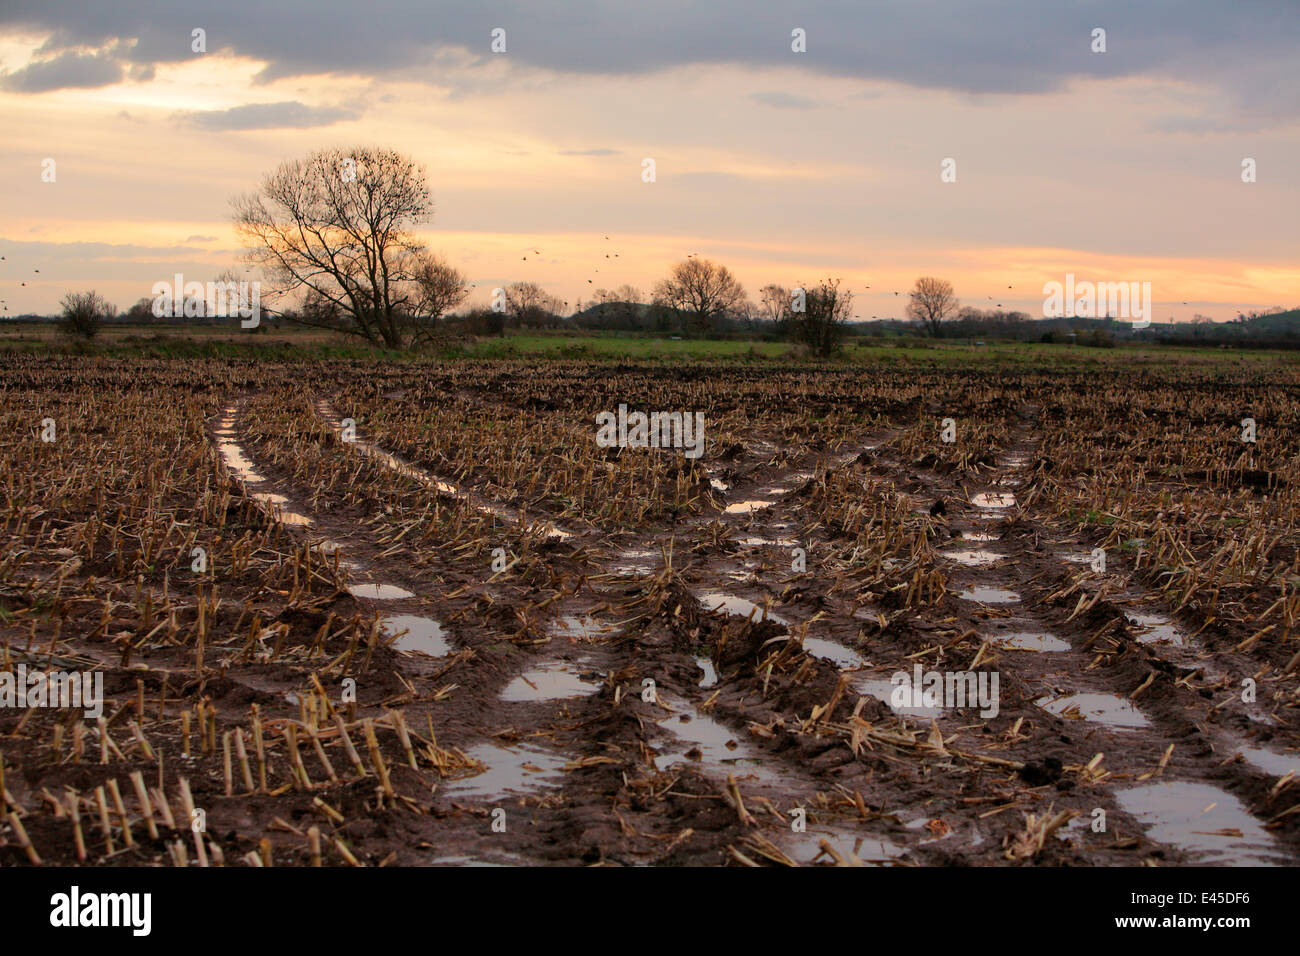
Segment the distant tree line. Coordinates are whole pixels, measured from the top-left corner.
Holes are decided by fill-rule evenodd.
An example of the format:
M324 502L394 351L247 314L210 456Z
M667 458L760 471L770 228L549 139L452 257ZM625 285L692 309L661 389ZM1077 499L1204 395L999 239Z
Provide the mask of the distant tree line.
M424 169L392 149L319 150L300 160L285 162L265 177L259 189L234 199L234 226L259 277L264 319L257 328L279 321L332 330L392 349L412 348L439 342L449 335L502 336L509 330L600 330L693 336L747 336L791 341L821 357L835 353L849 335L898 335L1059 342L1105 346L1121 339L1198 344L1300 345L1300 311L1276 308L1217 324L1200 315L1192 323L1158 323L1142 329L1115 319L1033 319L1023 312L962 306L950 282L930 275L917 279L905 302L905 317L860 321L853 313L853 295L836 277L791 286L765 285L754 302L728 267L693 254L675 265L647 296L632 286L593 290L591 301L568 303L534 282L514 282L493 290L491 305L463 309L473 287L462 272L416 240L414 228L431 217L432 202ZM91 338L117 311L92 291L70 293L63 301L62 324L70 334ZM149 298L142 298L125 311L119 321L149 325L156 321ZM218 279L234 279L233 270Z

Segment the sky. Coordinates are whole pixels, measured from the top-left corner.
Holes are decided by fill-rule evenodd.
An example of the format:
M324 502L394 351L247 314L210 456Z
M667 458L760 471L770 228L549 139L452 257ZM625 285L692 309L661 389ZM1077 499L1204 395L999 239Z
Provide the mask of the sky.
M626 283L645 291L690 253L728 265L755 301L763 284L808 285L833 276L854 292L857 317L901 317L909 288L923 274L949 279L963 304L1043 313L1045 283L1064 279L1151 282L1155 321L1232 318L1242 310L1300 306L1300 65L1300 3L1295 0L1060 2L1033 0L784 3L771 0L500 2L306 2L143 0L129 4L9 0L0 5L0 257L0 297L9 314L55 311L64 292L94 288L124 309L178 272L203 282L242 262L229 204L279 164L325 147L385 146L425 166L436 209L418 235L469 276L479 305L496 285L531 280L573 305Z

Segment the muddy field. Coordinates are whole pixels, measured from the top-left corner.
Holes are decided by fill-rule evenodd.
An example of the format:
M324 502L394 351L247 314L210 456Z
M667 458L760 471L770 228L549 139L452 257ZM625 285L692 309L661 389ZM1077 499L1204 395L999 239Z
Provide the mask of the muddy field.
M1033 373L1011 369L654 367L498 364L417 366L13 358L0 371L0 632L3 670L103 674L103 716L58 706L0 707L0 865L101 865L1282 865L1300 863L1299 533L1300 373L1291 365L1215 363ZM618 407L703 413L705 454L596 446L594 416ZM969 674L996 688L996 705L897 699L895 674Z

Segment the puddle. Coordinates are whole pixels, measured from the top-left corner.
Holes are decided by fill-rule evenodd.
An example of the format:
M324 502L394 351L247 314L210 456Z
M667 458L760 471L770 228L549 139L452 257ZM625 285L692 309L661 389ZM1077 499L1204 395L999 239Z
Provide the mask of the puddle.
M1235 796L1208 784L1181 782L1162 782L1116 792L1115 796L1119 806L1147 827L1147 836L1154 841L1174 846L1197 855L1198 862L1234 865L1270 865L1285 862L1281 847Z
M856 680L851 685L858 694L872 697L888 705L894 713L919 718L938 718L944 716L945 712L944 708L937 706L896 706L893 702L893 695L898 686L887 679L862 677Z
M855 651L829 640L817 638L804 638L803 647L805 651L816 657L828 660L841 669L849 669L863 666L867 663L864 658Z
M1142 630L1135 637L1141 643L1156 643L1167 642L1177 646L1184 645L1184 637L1175 624L1166 617L1155 613L1125 612L1126 618L1137 628Z
M1090 721L1101 723L1116 729L1135 729L1149 726L1149 720L1130 700L1108 693L1078 693L1056 698L1040 698L1034 702L1050 713L1070 719L1074 718L1076 710L1078 717Z
M1292 753L1281 753L1263 748L1242 748L1241 753L1244 760L1253 766L1269 774L1279 777L1285 776L1289 772L1294 772L1300 777L1300 754Z
M224 436L233 434L233 417L221 420L221 428L217 429L217 450L225 465L235 478L245 485L262 483L266 480L260 473L256 472L241 446L232 438ZM310 517L280 508L288 499L283 495L267 493L254 493L249 496L267 509L278 523L293 526L309 526L313 523ZM227 415L232 414L232 410L227 410Z
M707 592L698 596L701 604L712 611L719 611L757 621L768 620L781 624L788 625L788 621L778 615L768 612L761 606L749 600L719 592Z
M354 597L375 600L400 600L414 597L413 593L395 585L379 584L355 584L349 586L348 590Z
M834 858L821 849L820 843L823 839L844 857L856 857L865 864L885 865L903 856L908 851L885 840L860 833L848 825L829 825L809 822L806 833L795 835L781 847L791 858L804 865L834 865Z
M735 503L725 507L724 512L728 514L749 514L771 506L776 502L769 500L750 500Z
M453 649L441 624L435 620L415 615L399 615L384 619L384 629L390 633L396 633L406 629L407 633L395 639L391 646L398 650L419 652L430 656L439 657L450 653Z
M958 592L958 598L988 604L1011 603L1019 602L1021 599L1018 593L1005 589L988 586L978 585Z
M589 616L562 615L548 629L553 636L564 638L573 641L587 641L595 639L599 635L607 633L611 630L610 626L601 624Z
M742 546L749 547L792 547L796 545L795 539L778 538L752 537L741 538L739 542Z
M277 522L285 525L305 527L312 525L312 519L302 514L287 510L281 506L289 500L280 494L252 494L251 498L264 506Z
M704 675L697 686L701 688L710 688L715 686L718 682L718 678L715 667L709 657L694 657L696 663L701 669Z
M608 567L609 572L619 575L638 575L651 573L657 565L656 561L660 556L660 552L651 550L627 550L618 552L614 556L614 560Z
M217 445L218 451L228 469L240 480L245 483L259 483L265 480L263 476L254 469L251 460L246 456L241 447L232 439L218 439Z
M709 483L714 490L725 493L730 487L725 481L715 478L710 478Z
M567 762L565 757L533 746L520 744L507 747L494 744L481 744L467 749L466 755L486 765L487 770L474 776L445 781L440 788L441 793L458 798L475 797L491 799L510 793L518 793L560 785L563 765Z
M1016 502L1015 494L1011 492L1002 492L1000 493L985 493L977 494L971 498L971 503L979 508L998 509L1014 506Z
M502 690L500 699L507 702L533 702L575 698L589 695L598 692L600 685L583 680L571 669L572 665L567 662L550 662L529 670L515 679Z
M1004 555L986 550L973 549L964 551L940 552L941 556L965 566L979 567L992 565L1004 559Z
M1008 633L990 637L991 642L1002 649L1038 652L1062 652L1070 650L1070 646L1066 641L1044 632L1026 631Z
M499 861L461 855L457 855L441 857L428 861L427 865L432 866L483 867L508 867L528 865L528 862L516 856L505 853Z
M962 532L959 536L959 540L963 541L978 542L990 542L1000 540L1000 536L995 534L980 532Z
M1094 560L1090 552L1064 552L1059 555L1061 559L1069 563L1076 564L1089 564Z
M666 742L662 753L655 757L655 766L661 771L683 762L725 780L726 773L733 773L738 781L748 776L766 783L780 783L779 776L764 768L761 761L752 748L740 742L731 730L709 716L692 710L688 705L670 697L661 691L659 695L663 702L678 709L678 713L657 721L660 727L674 735L677 739Z

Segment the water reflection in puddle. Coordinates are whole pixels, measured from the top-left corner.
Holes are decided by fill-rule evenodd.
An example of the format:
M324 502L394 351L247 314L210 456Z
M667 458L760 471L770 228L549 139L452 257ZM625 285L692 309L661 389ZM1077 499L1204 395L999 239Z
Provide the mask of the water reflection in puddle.
M957 551L941 552L941 556L962 565L976 567L992 565L1004 559L1005 556L995 552L979 549Z
M606 624L601 624L591 617L586 615L562 615L549 628L550 633L555 636L573 641L587 641L594 640L597 636L607 633L612 629Z
M1235 796L1208 784L1170 781L1152 784L1116 792L1116 798L1120 807L1146 826L1148 837L1156 842L1172 845L1196 855L1199 862L1235 865L1270 865L1284 861L1280 847L1272 836Z
M1127 619L1141 631L1134 636L1141 643L1158 643L1165 642L1178 646L1184 645L1184 637L1175 624L1166 617L1157 613L1126 612Z
M789 624L784 618L768 612L765 608L746 599L719 592L705 592L699 596L700 603L711 611L720 611L733 615L737 615L755 621L769 620L781 624Z
M355 597L373 600L400 600L414 597L413 593L395 585L362 583L350 585L348 589L349 593Z
M698 656L693 659L703 672L703 676L697 686L701 688L710 688L716 685L718 681L716 670L711 660L706 657Z
M781 777L763 767L761 759L750 747L737 740L734 733L710 716L693 710L682 702L670 697L661 691L659 695L661 700L680 712L656 721L675 738L666 742L661 753L655 757L655 766L661 771L683 762L697 766L701 771L725 778L728 773L734 774L738 780L748 777L767 783L778 783Z
M404 630L408 632L394 639L391 646L398 650L413 651L436 657L443 656L451 652L452 647L446 637L442 625L436 620L415 615L398 615L384 620L384 630L395 634Z
M1149 726L1149 720L1131 701L1113 694L1105 693L1078 693L1056 698L1041 698L1035 702L1049 712L1067 719L1082 719L1098 722L1117 729L1134 729Z
M582 679L571 669L572 665L565 662L550 662L529 670L517 677L502 690L500 699L507 702L529 702L576 698L589 695L598 691L600 685Z
M1019 602L1021 599L1018 593L1005 589L981 585L977 585L959 592L958 597L967 600L990 604Z
M734 503L725 507L724 512L728 514L748 514L772 506L776 502L769 500L751 500Z
M467 750L465 755L486 765L486 771L473 776L444 781L440 789L440 793L458 798L473 797L490 799L514 792L526 792L542 788L558 786L566 759L562 756L530 745L520 744L505 746L493 744L480 744Z
M864 658L855 651L829 640L817 638L804 638L803 647L805 651L816 657L828 660L840 669L849 669L864 666L866 662Z
M894 694L899 687L887 679L859 677L851 685L858 694L872 697L886 704L896 714L920 718L939 718L945 714L944 708L937 706L927 706L923 705L913 706L895 705ZM910 684L901 689L911 694Z
M1269 774L1281 777L1292 771L1300 777L1300 754L1294 753L1282 753L1263 748L1242 748L1241 753L1244 760L1257 768Z
M976 494L971 499L971 503L980 508L997 509L1008 508L1016 504L1015 494L1011 492L991 492Z
M880 838L862 834L850 825L822 824L809 822L807 831L789 839L782 848L793 860L806 865L830 866L835 864L835 858L820 847L823 840L845 858L856 858L866 865L887 865L905 854L907 850Z
M1069 650L1070 646L1066 641L1045 632L1031 631L1023 631L993 636L990 640L1001 649L1038 652L1063 652Z

